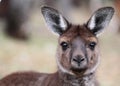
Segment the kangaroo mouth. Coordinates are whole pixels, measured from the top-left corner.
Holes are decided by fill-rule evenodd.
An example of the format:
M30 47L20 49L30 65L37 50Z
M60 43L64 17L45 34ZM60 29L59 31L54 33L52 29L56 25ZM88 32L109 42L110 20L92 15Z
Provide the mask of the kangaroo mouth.
M84 68L74 68L72 67L71 69L73 73L78 74L84 73L87 69L86 67Z

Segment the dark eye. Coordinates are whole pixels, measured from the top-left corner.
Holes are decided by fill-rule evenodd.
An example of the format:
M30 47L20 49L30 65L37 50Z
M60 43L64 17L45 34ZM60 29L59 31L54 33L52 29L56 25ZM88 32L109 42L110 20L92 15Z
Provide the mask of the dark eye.
M95 42L91 42L89 45L89 47L91 50L95 50L94 49L96 45L96 43Z
M63 50L66 50L68 47L68 43L64 42L62 42L61 45Z

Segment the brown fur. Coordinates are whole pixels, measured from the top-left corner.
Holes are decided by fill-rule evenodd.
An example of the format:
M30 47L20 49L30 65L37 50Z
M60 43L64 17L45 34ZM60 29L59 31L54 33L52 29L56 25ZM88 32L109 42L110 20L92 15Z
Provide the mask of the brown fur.
M118 18L118 22L120 22L120 0L114 0L114 2L115 8L117 13L116 13ZM118 27L119 25L118 29L118 33L120 33L120 23L118 23Z
M97 83L95 79L95 75L92 73L84 75L84 71L82 71L79 73L74 71L74 72L76 75L76 76L65 73L64 73L60 70L59 69L56 73L52 74L44 74L33 72L16 73L15 73L11 75L9 75L1 80L0 82L0 86L92 86L93 82L94 84L94 86L98 86L96 85ZM73 38L74 39L78 36L79 38L79 36L86 42L93 41L97 41L96 37L88 30L87 29L85 26L71 26L71 28L62 35L61 35L59 39L59 43L61 43L63 41L67 41L72 42ZM62 65L66 68L70 70L70 65L71 65L68 60L70 60L65 56L69 57L69 54L60 54L64 52L63 51L59 49L61 49L59 45L58 50L58 51L58 53L63 56L60 56L56 58L59 58L60 57L60 61ZM91 64L87 67L89 67L93 66L91 61ZM95 62L94 60L93 62ZM90 85L87 85L88 84Z
M98 84L95 76L95 72L97 68L99 61L99 53L98 38L96 37L104 28L109 22L111 19L114 13L114 9L112 7L108 7L102 8L95 12L95 13L91 18L86 25L72 25L60 15L58 11L52 8L48 7L43 7L42 9L42 13L48 25L52 31L60 35L58 41L58 46L56 59L58 67L58 71L56 73L50 74L45 74L32 72L22 73L18 73L10 75L0 80L0 86L98 86Z
M59 41L59 46L60 44L60 43L65 41L66 42L71 43L76 37L80 37L83 41L84 39L84 43L88 44L90 42L94 42L98 43L98 41L95 35L94 35L84 26L78 26L74 25L76 26L71 26L71 28L66 32L62 35L60 36ZM67 54L66 52L62 54L60 53L63 51L59 50L58 49L58 54L63 56L60 56L61 61L60 59L62 65L63 63L65 68L70 68L70 64L67 63L69 63L66 57L66 56L66 55L70 55L67 51ZM94 65L95 64L97 64L92 62L97 62L97 58L96 60L97 55L96 54L98 54L98 48L97 50L98 46L96 46L96 48L94 52L92 52L94 55L93 56L93 60L91 60L90 64L88 66L90 67ZM88 53L92 53L91 52L91 50L88 50ZM68 58L69 57L71 56L67 56ZM57 48L60 49L60 47Z

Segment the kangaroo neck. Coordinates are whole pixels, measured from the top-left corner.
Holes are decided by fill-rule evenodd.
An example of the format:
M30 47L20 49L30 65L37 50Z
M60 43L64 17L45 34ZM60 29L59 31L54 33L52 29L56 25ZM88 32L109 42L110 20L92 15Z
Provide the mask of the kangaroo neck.
M64 86L96 86L95 83L96 82L95 79L95 74L94 73L90 73L90 74L78 77L77 75L71 75L66 73L60 72L58 72L60 80L62 81L63 85Z

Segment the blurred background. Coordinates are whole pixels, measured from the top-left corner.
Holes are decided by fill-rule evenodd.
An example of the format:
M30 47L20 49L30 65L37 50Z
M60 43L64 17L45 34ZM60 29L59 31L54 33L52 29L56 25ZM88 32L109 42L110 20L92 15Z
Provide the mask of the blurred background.
M52 73L56 71L57 69L55 57L57 45L57 39L58 37L54 35L48 30L46 25L45 24L43 17L41 14L41 9L40 11L41 6L45 5L50 6L54 8L59 10L71 23L77 24L81 24L86 23L94 11L101 7L107 6L111 6L115 8L116 11L114 17L104 33L99 37L100 41L101 57L101 62L97 72L97 76L101 86L120 86L120 55L120 0L0 0L0 79L5 76L14 72L21 71L35 71L48 73Z

